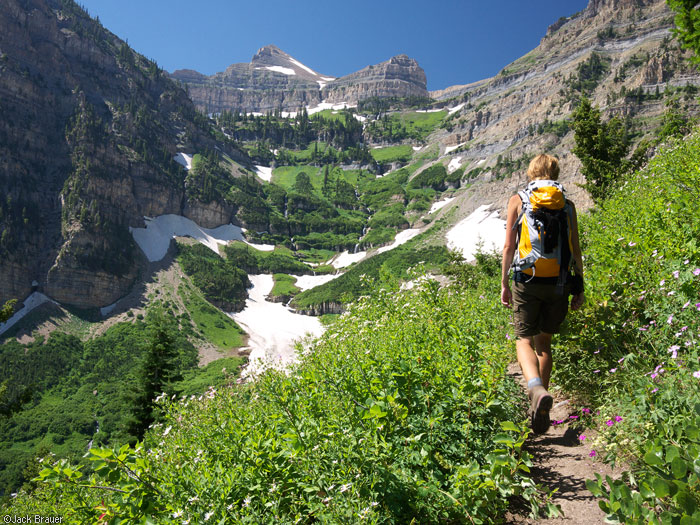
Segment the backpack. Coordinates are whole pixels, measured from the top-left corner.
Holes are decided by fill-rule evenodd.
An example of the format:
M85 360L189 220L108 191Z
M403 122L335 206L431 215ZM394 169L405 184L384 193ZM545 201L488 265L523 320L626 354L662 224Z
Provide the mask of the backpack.
M565 196L564 189L558 182L549 180L534 180L529 183L526 188L518 193L522 203L522 209L513 228L516 232L517 245L512 266L516 272L531 276L526 282L536 278L547 278L548 283L554 277L563 294L563 286L569 273L571 262L571 247L570 229L572 218L572 206Z

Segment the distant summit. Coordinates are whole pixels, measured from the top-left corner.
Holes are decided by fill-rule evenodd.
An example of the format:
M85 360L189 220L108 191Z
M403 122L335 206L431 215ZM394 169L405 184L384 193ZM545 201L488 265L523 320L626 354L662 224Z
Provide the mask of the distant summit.
M415 60L403 55L396 56L383 63L368 66L361 70L338 79L317 72L291 56L274 45L266 45L258 50L249 63L233 64L224 71L208 77L194 70L177 70L170 76L186 85L196 106L209 114L235 109L248 112L261 112L279 109L287 111L295 111L301 107L315 106L323 102L355 104L360 101L372 97L385 97L428 96L425 73Z

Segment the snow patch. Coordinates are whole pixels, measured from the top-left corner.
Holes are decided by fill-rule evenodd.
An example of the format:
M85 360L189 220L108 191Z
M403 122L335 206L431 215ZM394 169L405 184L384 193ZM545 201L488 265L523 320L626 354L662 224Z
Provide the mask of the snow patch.
M466 144L467 143L461 143L455 146L447 146L445 149L445 154L447 154L453 151Z
M294 111L295 112L290 112L282 111L281 114L282 118L296 118L298 114L298 112Z
M295 314L282 304L269 302L265 298L270 292L273 286L273 275L248 275L253 287L248 291L249 295L242 312L229 314L249 335L248 346L250 350L249 363L243 372L243 377L254 376L269 367L282 367L296 361L294 342L308 334L318 336L322 334L323 327L317 317Z
M366 117L353 113L353 117L360 122L364 123L367 119Z
M262 179L268 182L272 181L271 180L272 174L272 168L259 165L255 165L256 170L256 174Z
M407 229L402 231L397 234L394 241L391 245L382 247L377 250L377 253L382 253L393 249L407 242L416 236L420 233L420 229Z
M415 112L420 113L433 113L442 111L442 109L430 109L428 110L418 110Z
M188 154L180 152L173 157L176 162L180 164L184 167L189 171L192 167L192 161L193 155Z
M44 303L49 302L56 304L59 304L40 292L34 292L26 298L23 303L23 307L17 311L5 322L0 324L0 335L4 333L12 327L34 309Z
M486 164L486 159L482 159L477 162L477 166L482 166L485 162Z
M465 105L465 103L462 103L452 108L448 108L448 114L450 114L450 115L462 109Z
M296 75L296 73L293 69L284 67L282 66L266 66L265 69L275 72L283 73L284 74L290 76L292 75Z
M499 212L495 210L490 210L491 204L481 206L470 215L454 226L446 235L448 248L461 251L464 258L468 261L474 260L478 248L481 243L481 250L488 252L496 250L502 250L505 240L505 221L499 218Z
M213 229L208 229L198 226L194 221L178 215L169 214L153 218L145 217L146 228L130 228L133 237L150 262L159 261L166 255L171 239L178 236L188 236L197 240L219 255L219 244L226 244L230 241L235 240L245 241L242 228L233 224L223 225Z
M456 157L452 159L448 165L448 173L452 173L461 167L461 165L462 157Z
M413 151L416 152L421 150L422 148L422 146L412 146Z
M295 285L296 286L303 291L309 289L319 286L328 282L340 276L340 274L325 274L321 275L310 275L296 276L296 280Z
M331 263L333 267L338 268L344 268L349 266L352 264L361 260L366 256L367 252L365 251L355 253L351 254L347 251L344 251L335 259Z
M448 198L442 201L437 202L432 205L429 214L435 213L437 211L441 209L454 200L454 197L450 198Z
M105 317L109 315L116 307L118 303L118 301L110 305L100 308L100 312L102 317Z
M295 59L290 57L290 61L299 67L312 74L316 76L321 76L316 72L312 70L312 69Z
M320 81L320 80L316 82L319 84L319 89L322 90L328 82Z
M335 77L326 77L320 76L321 79L329 82L335 80Z
M275 247L275 245L263 244L257 244L246 242L249 246L257 250L267 252L274 251Z
M357 104L350 104L347 102L341 102L335 104L326 102L322 102L314 107L307 107L308 116L328 109L335 110L339 110L352 108L357 107Z

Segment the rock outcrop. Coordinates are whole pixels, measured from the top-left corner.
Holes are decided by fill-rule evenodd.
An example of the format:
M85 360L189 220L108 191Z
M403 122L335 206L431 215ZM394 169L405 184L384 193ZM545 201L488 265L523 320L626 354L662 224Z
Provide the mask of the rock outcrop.
M373 97L387 98L392 97L428 97L426 76L423 70L415 60L405 55L398 55L385 62L375 65L371 65L355 73L340 78L328 84L323 90L323 98L328 102L346 102L355 103L362 100Z
M241 152L212 140L207 123L201 121L186 93L152 62L144 58L86 14L84 10L69 0L4 0L0 5L0 231L0 304L12 297L21 300L30 293L35 280L40 291L63 303L85 308L109 305L128 291L137 275L137 249L127 228L144 226L143 217L169 213L186 214L213 226L229 221L232 213L218 206L188 200L185 185L186 170L172 160L178 151L202 151L218 147L234 159L245 160Z
M237 110L247 112L264 112L272 110L295 111L302 107L312 107L324 102L346 102L350 105L371 97L406 97L411 96L428 97L425 73L415 60L403 55L396 56L385 62L367 67L357 72L337 79L317 73L275 46L269 45L260 49L253 57L250 63L233 64L224 71L209 77L192 70L177 70L170 76L184 84L197 108L208 113L217 113L227 110Z

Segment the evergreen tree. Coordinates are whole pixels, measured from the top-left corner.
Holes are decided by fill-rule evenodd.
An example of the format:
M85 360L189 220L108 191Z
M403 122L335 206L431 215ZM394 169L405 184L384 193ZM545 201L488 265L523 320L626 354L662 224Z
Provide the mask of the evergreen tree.
M172 321L168 322L163 312L159 310L154 310L149 313L148 323L150 330L150 334L145 353L144 359L138 375L138 388L133 398L133 407L132 418L129 424L129 433L140 440L148 428L156 419L154 404L155 398L162 393L172 394L172 384L181 379L180 368L177 362L178 352L173 334L178 328Z
M695 56L691 59L695 64L700 64L700 11L698 8L700 1L696 0L667 0L667 4L676 14L674 21L676 26L673 31L683 47L692 51Z
M13 299L14 300L7 301L4 305L0 310L0 323L4 322L12 316L14 312L14 306L17 300Z
M584 97L573 115L574 119L573 125L576 145L572 150L582 163L582 172L587 182L583 186L589 193L594 201L598 202L602 200L614 182L629 169L629 163L626 158L629 147L625 125L619 118L612 118L606 123L601 122L600 110L596 107L592 106L590 100Z

